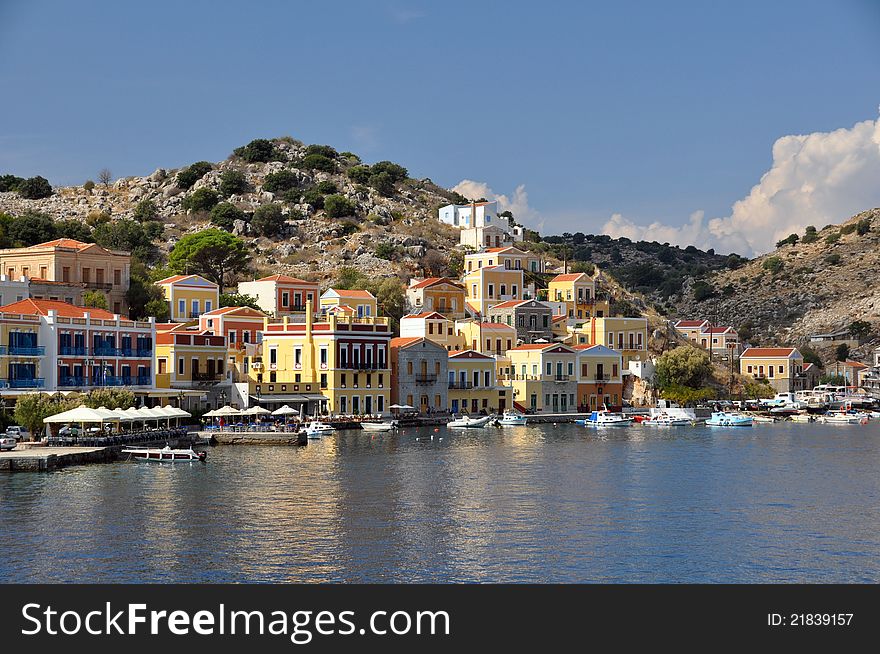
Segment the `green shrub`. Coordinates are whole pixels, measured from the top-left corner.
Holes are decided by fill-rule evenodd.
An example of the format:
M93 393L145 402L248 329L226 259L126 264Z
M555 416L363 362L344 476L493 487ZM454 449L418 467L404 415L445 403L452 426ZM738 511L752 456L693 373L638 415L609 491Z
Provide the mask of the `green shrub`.
M268 237L278 236L284 227L286 219L279 204L271 203L259 206L256 210L251 221L251 225L260 235Z
M275 173L271 173L266 176L263 185L263 190L274 193L282 193L298 187L299 183L297 175L290 170L285 169Z
M841 232L836 232L826 236L825 243L829 245L833 245L839 241L841 237Z
M369 185L375 189L381 196L389 197L393 195L395 189L393 177L388 172L379 172L371 175L369 179Z
M336 165L334 160L321 154L307 154L302 160L301 164L303 168L310 170L314 170L331 173L336 171Z
M859 236L863 236L870 232L872 227L872 222L870 218L863 218L857 223L856 227L856 231Z
M343 221L338 229L339 236L347 236L356 233L360 230L360 226L356 222L348 220L349 221Z
M20 196L27 199L40 199L49 197L53 194L53 190L47 179L41 176L38 176L26 179L17 184L17 191Z
M255 139L246 145L235 149L233 154L246 161L252 163L260 162L265 163L273 160L277 158L278 154L272 141L265 139Z
M799 241L799 236L793 233L789 235L786 239L781 240L776 243L776 247L779 248L789 244L794 245Z
M320 193L315 187L304 192L301 197L302 201L318 209L324 209L325 198L324 194Z
M247 216L244 211L229 202L220 202L211 209L210 215L211 223L227 231L232 231L235 220L247 220Z
M24 181L24 179L10 174L0 175L0 192L12 192L17 191L20 183Z
M219 191L222 196L227 198L232 195L244 193L250 188L245 174L240 171L234 170L226 170L220 176L220 182Z
M295 188L284 192L280 195L283 201L289 204L299 204L303 197L303 190Z
M220 198L218 193L212 189L202 188L195 191L182 202L182 208L187 212L209 211L217 204Z
M773 256L768 258L763 262L762 267L773 275L778 274L782 270L784 266L784 262L779 256Z
M827 255L823 260L830 265L836 266L840 263L842 259L840 253L834 253Z
M351 216L355 214L356 208L355 203L350 201L344 196L336 194L324 197L324 208L328 217L333 218L340 218L346 216Z
M307 146L305 150L306 156L313 155L319 155L331 159L335 159L338 155L337 151L333 147L326 145L314 144Z
M49 215L38 212L27 211L13 219L7 229L7 234L10 240L23 246L29 246L48 241L56 238L56 229L54 221Z
M90 193L94 190L95 186L95 182L91 180L87 180L83 185L83 189L87 192Z
M154 202L150 200L143 200L137 204L133 212L133 218L140 222L155 221L158 217L158 210Z
M693 296L695 301L700 302L712 297L715 295L715 290L711 285L704 281L701 280L694 283L693 288Z
M186 189L190 188L208 172L212 170L212 164L206 161L199 161L181 170L178 174L176 180L176 184L179 188Z
M849 224L841 227L839 232L843 235L848 235L856 231L858 225L854 224Z
M368 184L370 176L372 174L370 166L364 165L355 165L347 171L347 175L353 182L361 184Z
M397 252L397 248L394 244L387 242L381 242L376 246L374 254L378 258L388 260L392 260Z
M818 238L817 229L813 226L807 226L806 228L804 237L802 239L802 243L809 244L815 242Z
M382 161L373 165L371 168L373 174L386 173L390 175L394 183L402 181L408 178L408 173L407 169L399 165L389 161Z
M337 193L338 190L337 185L333 182L328 180L319 182L315 187L321 194L327 195Z

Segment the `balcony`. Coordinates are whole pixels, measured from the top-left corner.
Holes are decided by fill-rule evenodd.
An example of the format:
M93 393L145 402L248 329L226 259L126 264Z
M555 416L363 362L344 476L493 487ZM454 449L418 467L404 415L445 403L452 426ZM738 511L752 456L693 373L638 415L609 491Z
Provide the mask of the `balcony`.
M80 387L88 385L88 381L85 377L63 376L59 378L58 385L64 387Z
M114 347L108 346L101 346L99 347L92 348L92 356L97 357L110 357L121 356L122 349Z
M611 379L610 375L604 374L596 374L593 379L597 382L607 382Z
M569 375L551 375L547 376L550 381L561 382L567 382L571 379Z
M135 358L152 358L153 354L153 349L137 349L135 352Z
M87 280L83 280L83 284L88 288L93 289L97 289L107 291L111 291L113 288L113 284L100 281L102 282Z
M0 356L10 355L27 356L43 356L45 353L45 346L18 346L10 345L8 346L0 346Z
M348 362L340 364L339 369L344 370L382 370L386 369L385 362Z
M415 384L434 384L437 380L438 375L434 374L415 374Z
M87 356L87 348L83 346L71 346L60 346L60 356Z
M473 382L459 382L452 381L448 383L448 389L455 390L469 390L474 388Z
M39 388L43 388L45 384L44 378L18 378L16 379L6 379L0 380L0 388L16 389Z
M191 376L192 381L205 382L214 382L223 380L224 374L222 373L193 372Z

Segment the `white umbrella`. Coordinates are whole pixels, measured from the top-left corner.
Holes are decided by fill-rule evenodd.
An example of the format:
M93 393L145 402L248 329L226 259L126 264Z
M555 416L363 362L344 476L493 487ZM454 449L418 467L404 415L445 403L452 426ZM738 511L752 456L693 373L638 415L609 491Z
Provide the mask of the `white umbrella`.
M240 415L243 413L229 405L224 406L215 410L215 415L219 417L226 416L236 415Z
M257 405L248 409L244 411L244 415L264 415L272 413L264 408Z
M216 411L217 410L212 410L203 414L203 417L217 417L218 415Z
M43 419L43 423L67 423L71 422L78 423L100 423L107 420L106 416L97 410L81 405L81 406Z
M299 411L285 404L281 407L271 412L273 416L274 415L279 415L283 416L299 414Z
M404 405L394 404L389 406L390 409L413 409L413 407L409 405Z

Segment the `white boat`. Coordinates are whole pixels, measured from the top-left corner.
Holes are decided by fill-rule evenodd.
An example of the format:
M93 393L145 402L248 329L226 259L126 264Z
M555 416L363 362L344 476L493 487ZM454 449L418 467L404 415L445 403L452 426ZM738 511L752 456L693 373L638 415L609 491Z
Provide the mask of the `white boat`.
M621 413L613 412L606 410L600 411L593 411L583 423L588 426L604 427L619 426L629 426L632 422L632 418L625 416Z
M452 428L480 428L485 426L495 419L495 415L491 415L478 418L474 418L465 415L459 417L453 416L453 420L447 423L445 427Z
M316 420L304 426L304 430L309 439L318 439L325 435L335 432L335 428L331 425Z
M503 413L502 417L497 420L497 424L504 426L523 426L527 424L527 417L523 414L517 411L508 410Z
M207 455L205 451L196 452L192 448L184 449L173 449L167 445L163 448L131 448L123 449L120 453L129 455L134 459L139 460L163 462L186 461L205 461Z
M720 411L712 413L710 418L706 420L706 425L713 426L723 426L727 427L740 426L753 426L753 418L750 416L729 412Z
M364 431L375 432L384 432L391 431L399 427L396 421L383 421L381 422L361 422L361 427Z
M644 426L655 426L659 427L672 426L684 426L691 425L692 421L683 417L676 417L666 413L662 413L642 421L640 424Z
M867 424L870 419L866 416L860 415L855 413L841 412L830 412L818 418L820 422L831 424Z
M816 422L816 416L808 413L799 413L791 416L790 415L790 419L795 422L804 423Z
M776 418L770 416L760 415L752 416L752 420L757 423L773 423L777 422Z
M13 450L17 445L17 440L11 437L7 437L3 436L5 437L0 437L0 451L6 451Z

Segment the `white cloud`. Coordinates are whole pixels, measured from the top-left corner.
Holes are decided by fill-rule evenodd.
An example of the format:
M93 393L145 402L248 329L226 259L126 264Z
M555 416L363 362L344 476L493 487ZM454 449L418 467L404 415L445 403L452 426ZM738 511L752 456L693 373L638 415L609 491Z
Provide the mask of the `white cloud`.
M538 231L542 231L545 224L538 212L529 205L528 195L524 184L518 185L511 196L495 193L486 183L465 179L451 189L469 199L485 198L489 200L497 200L499 207L499 211L510 211L516 221Z
M863 210L880 206L880 121L867 120L847 129L781 137L774 143L772 165L746 197L734 203L730 216L704 221L703 211L693 212L688 223L680 226L665 225L657 222L647 225L639 224L619 214L613 214L602 230L613 237L624 236L636 240L646 240L716 249L720 252L735 252L750 256L772 250L776 241L792 233L800 233L808 224L821 228L828 223L838 223Z

